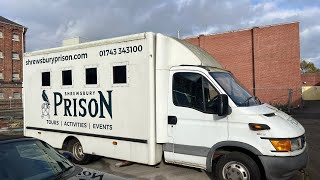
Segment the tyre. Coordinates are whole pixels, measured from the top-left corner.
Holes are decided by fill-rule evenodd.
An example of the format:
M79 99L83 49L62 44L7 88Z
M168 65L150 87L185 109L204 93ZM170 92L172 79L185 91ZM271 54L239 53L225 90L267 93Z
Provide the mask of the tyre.
M72 139L68 144L68 151L72 153L73 155L73 161L74 163L82 165L87 164L92 160L92 155L83 153L83 149L81 143L76 139Z
M243 153L239 152L232 152L230 153L225 155L220 158L217 163L215 167L214 174L214 179L217 180L260 180L262 179L261 175L260 170L256 162L249 156Z

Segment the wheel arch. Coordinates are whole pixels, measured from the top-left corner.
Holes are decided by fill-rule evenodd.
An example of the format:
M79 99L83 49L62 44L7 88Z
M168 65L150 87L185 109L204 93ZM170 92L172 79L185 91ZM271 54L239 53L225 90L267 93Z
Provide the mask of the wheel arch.
M62 148L63 150L67 150L68 143L73 139L76 139L80 142L78 138L74 136L67 136L64 140L62 146Z
M206 163L206 167L208 172L212 172L213 165L214 159L214 155L218 155L217 156L221 155L226 154L229 152L237 151L248 155L253 158L256 162L257 163L262 174L264 174L264 168L258 156L262 155L262 154L259 150L252 146L246 143L234 141L222 141L224 142L220 142L211 147L208 153Z

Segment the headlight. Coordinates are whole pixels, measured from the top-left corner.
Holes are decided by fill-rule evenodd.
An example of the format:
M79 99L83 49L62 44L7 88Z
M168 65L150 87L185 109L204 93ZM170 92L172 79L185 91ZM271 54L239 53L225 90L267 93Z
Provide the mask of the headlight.
M295 138L297 139L292 139L291 142L291 151L293 151L301 149L302 145L301 147L301 138Z
M270 141L276 150L276 151L283 152L287 152L291 150L291 144L289 139L284 139L286 140L280 139L282 140L276 139L272 139L274 140L270 140Z
M270 139L271 144L273 145L276 150L276 151L281 152L295 151L303 148L305 142L304 137L305 136L302 136L297 138L291 139Z

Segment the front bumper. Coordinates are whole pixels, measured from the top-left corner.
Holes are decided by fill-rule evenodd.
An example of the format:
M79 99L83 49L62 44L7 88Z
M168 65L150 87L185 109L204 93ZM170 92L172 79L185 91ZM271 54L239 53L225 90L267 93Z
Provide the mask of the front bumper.
M264 167L265 172L267 180L286 180L291 178L296 172L297 171L302 169L306 167L308 160L308 147L306 147L305 151L301 154L296 156L290 157L279 157L273 156L275 157L269 156L258 156L261 161Z

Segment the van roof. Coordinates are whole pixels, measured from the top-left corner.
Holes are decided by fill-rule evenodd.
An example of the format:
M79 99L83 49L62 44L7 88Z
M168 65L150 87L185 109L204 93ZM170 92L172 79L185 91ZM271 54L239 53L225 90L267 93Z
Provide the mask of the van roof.
M182 44L192 52L201 62L201 66L206 66L211 65L209 66L214 67L218 68L223 69L222 65L211 55L206 51L198 46L196 46L186 41L179 39L173 38L172 36L172 38L176 40L180 43Z

